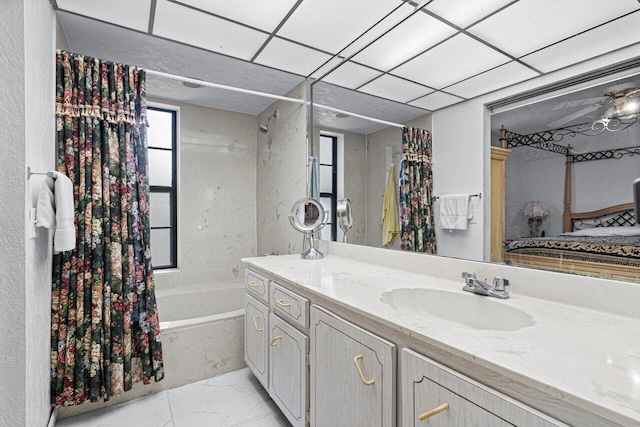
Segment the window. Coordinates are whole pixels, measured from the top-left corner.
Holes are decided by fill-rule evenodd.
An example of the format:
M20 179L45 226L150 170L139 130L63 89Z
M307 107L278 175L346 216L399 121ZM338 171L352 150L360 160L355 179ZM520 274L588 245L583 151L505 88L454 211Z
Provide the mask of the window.
M150 194L149 198L150 210L151 247L152 263L154 269L177 268L177 262L177 111L164 108L148 107L148 126L147 130Z
M325 209L330 211L329 219L327 224L321 232L321 239L336 241L337 235L336 218L337 192L337 166L337 154L338 150L337 146L338 140L337 136L333 136L321 134L319 140L320 145L319 154L319 191L320 201Z

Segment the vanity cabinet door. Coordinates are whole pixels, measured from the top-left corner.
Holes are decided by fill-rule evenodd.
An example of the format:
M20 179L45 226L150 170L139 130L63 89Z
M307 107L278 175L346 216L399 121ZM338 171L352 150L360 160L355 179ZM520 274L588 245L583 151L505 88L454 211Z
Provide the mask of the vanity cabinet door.
M268 344L268 327L269 309L264 305L248 294L245 297L245 361L254 374L266 389L268 389L268 352L267 348Z
M270 383L269 393L273 400L280 408L291 424L295 427L304 427L306 423L306 418L308 403L307 393L308 387L308 371L307 367L308 337L300 332L277 316L271 313L269 322L270 330L269 361Z
M311 350L310 355L311 387L310 406L311 426L320 427L332 426L365 427L387 427L396 425L395 396L395 369L396 349L395 345L316 306L311 307Z
M407 349L402 349L401 360L402 425L406 427L428 426L432 427L471 426L493 427L518 426L537 427L562 426L565 425L531 408L456 372L449 369L419 354Z

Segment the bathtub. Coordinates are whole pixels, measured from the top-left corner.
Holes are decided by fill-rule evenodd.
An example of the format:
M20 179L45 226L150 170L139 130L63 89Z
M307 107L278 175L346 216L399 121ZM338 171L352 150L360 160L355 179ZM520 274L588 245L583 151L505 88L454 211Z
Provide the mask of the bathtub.
M156 290L165 376L163 380L146 385L136 383L131 390L106 402L88 403L82 405L59 408L58 420L162 391L240 369L245 367L244 356L244 297L245 293L244 280L206 285L193 285L176 288Z
M163 349L165 379L159 383L165 383L163 388L172 388L236 370L244 367L244 297L245 291L244 280L201 286L184 286L176 289L160 290L156 292L161 331L160 335Z

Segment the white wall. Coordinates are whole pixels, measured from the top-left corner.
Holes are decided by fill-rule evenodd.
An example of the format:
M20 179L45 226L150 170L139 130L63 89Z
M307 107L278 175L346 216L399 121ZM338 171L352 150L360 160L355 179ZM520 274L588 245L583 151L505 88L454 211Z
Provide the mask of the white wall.
M164 104L179 107L180 135L179 146L179 270L159 270L155 271L156 285L161 288L230 281L244 276L244 265L239 259L257 255L256 228L256 158L257 120L256 116L171 101L148 99Z
M634 57L640 56L640 45L635 45L564 69L533 80L522 83L437 111L433 115L434 161L434 190L438 195L454 192L475 192L482 182L483 190L482 209L479 209L479 223L485 226L470 227L467 233L452 234L438 239L438 254L476 260L488 260L490 252L490 154L490 114L485 104L535 88L571 77Z
M54 42L55 15L49 3L28 0L23 2L6 2L3 6L3 30L0 34L0 56L11 59L0 61L0 92L2 99L0 106L0 139L4 143L0 179L3 184L0 196L0 239L3 249L3 260L0 264L0 400L0 424L8 426L45 426L49 417L49 369L51 262L50 236L41 232L36 239L26 240L25 208L33 206L38 187L37 176L27 183L25 171L28 165L36 171L53 170L55 81Z
M299 253L302 249L303 236L291 226L288 217L295 201L306 196L307 119L306 105L284 101L276 101L258 116L258 125L264 124L275 109L279 109L279 118L270 120L268 135L258 131L257 146L257 225L258 255L269 253ZM302 82L285 96L299 99L306 100L306 82Z

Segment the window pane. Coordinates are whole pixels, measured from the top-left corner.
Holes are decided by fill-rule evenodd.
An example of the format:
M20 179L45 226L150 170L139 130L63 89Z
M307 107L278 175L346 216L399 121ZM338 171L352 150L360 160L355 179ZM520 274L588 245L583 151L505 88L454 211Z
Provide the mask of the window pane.
M149 149L149 183L153 186L172 186L172 152L170 151Z
M152 264L154 267L158 267L171 265L171 254L170 250L171 244L171 229L151 229L150 243L151 245Z
M332 218L331 211L331 198L329 197L320 197L320 200L319 200L325 211L329 212L329 223L331 220L331 216Z
M147 110L149 127L147 129L148 147L158 147L171 149L173 136L172 132L173 114L174 113L149 109Z
M328 137L324 136L320 136L319 162L322 164L333 164L333 138Z
M332 239L332 225L328 224L321 230L321 237L320 235L321 240L326 240L331 241Z
M333 193L333 170L332 166L320 166L319 175L320 173L319 180L319 192Z
M149 194L150 208L150 227L171 227L171 194L167 192L152 192Z

